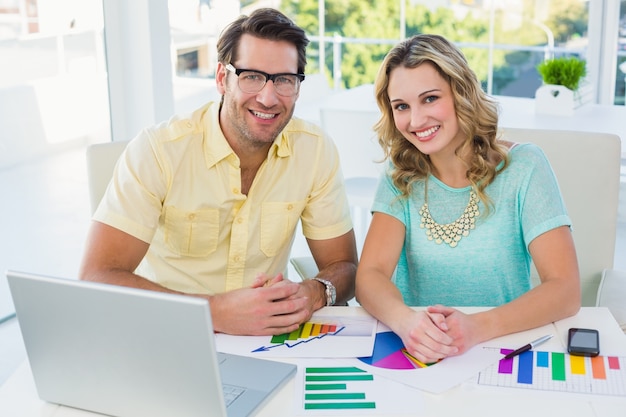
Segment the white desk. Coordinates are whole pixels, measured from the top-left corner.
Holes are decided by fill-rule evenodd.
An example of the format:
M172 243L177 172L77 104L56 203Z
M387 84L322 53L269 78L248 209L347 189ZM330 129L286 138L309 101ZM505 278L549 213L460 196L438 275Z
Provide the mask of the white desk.
M624 417L626 408L626 397L579 394L509 388L488 387L476 385L471 379L440 395L428 394L415 390L415 396L407 399L406 414L415 415L413 406L418 403L424 411L421 415L434 416L527 416L609 417ZM584 308L575 316L540 328L495 339L485 344L489 346L518 347L549 332L556 336L542 346L541 350L565 352L567 329L571 327L591 327L600 330L601 355L626 356L626 337L606 308ZM38 398L28 364L24 363L0 389L0 416L13 417L89 417L97 414L43 402ZM294 379L282 388L257 415L276 417L293 415L294 393ZM339 309L353 309L361 307L332 307ZM463 309L470 312L476 309Z

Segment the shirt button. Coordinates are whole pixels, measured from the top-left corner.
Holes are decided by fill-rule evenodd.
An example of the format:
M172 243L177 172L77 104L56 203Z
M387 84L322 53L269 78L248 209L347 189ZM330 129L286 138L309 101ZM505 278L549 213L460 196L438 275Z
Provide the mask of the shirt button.
M241 260L240 256L235 256L234 259L235 262L240 262L240 258Z
M237 188L233 188L233 190L232 190L234 194L239 194L240 192L241 191Z
M194 220L196 216L195 213L192 213L188 215L188 219L190 220Z
M243 218L237 218L237 223L239 223L239 224L243 223Z
M192 123L191 122L187 122L187 126L188 128L192 128Z
M293 209L293 205L291 204L290 203L287 207L288 210L292 210Z

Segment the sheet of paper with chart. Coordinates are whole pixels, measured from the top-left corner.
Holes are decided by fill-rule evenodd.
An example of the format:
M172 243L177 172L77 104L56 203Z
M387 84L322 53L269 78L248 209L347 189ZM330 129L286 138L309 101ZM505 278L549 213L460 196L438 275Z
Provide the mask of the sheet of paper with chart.
M372 354L376 332L377 321L362 309L336 310L340 312L349 312L349 314L341 315L334 312L333 308L325 308L315 313L309 321L303 324L294 332L272 336L237 336L222 334L216 334L217 351L249 356L268 357L351 358L361 356L368 356Z
M425 364L410 355L405 349L401 339L386 326L379 322L372 355L349 360L350 365L361 368L368 372L432 393L441 393L473 377L488 366L498 361L503 356L498 352L485 349L479 346L473 348L461 355L448 357L434 364Z
M539 351L528 351L510 359L503 359L480 372L477 381L479 385L577 393L600 395L626 396L626 357L612 356L603 356L591 357L575 356L560 352ZM510 349L490 348L505 355Z
M300 359L295 382L296 400L294 404L295 409L293 415L354 415L352 416L404 414L410 409L412 415L421 415L424 410L424 400L421 393L406 385L367 371L363 366L346 366L343 359Z

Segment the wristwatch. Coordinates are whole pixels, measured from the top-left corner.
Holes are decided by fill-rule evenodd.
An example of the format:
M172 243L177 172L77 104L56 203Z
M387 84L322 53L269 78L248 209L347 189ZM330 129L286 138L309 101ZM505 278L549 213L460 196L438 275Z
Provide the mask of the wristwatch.
M330 281L323 279L314 277L313 279L321 283L325 286L326 304L326 306L332 306L335 304L336 300L336 289L334 285Z

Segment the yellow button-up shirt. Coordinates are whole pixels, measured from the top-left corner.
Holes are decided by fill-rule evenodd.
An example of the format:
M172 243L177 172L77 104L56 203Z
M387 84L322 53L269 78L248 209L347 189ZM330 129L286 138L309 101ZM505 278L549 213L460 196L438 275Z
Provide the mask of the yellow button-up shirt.
M219 103L210 103L185 118L176 116L166 122L143 131L131 141L118 163L107 191L94 216L94 220L110 225L150 244L149 250L137 270L138 274L171 289L188 293L214 294L250 285L259 271L273 275L285 271L297 224L301 220L303 234L308 238L318 240L329 239L345 234L352 226L337 150L332 141L317 126L294 118L275 140L257 174L247 196L241 193L241 174L239 160L224 137L218 122Z

